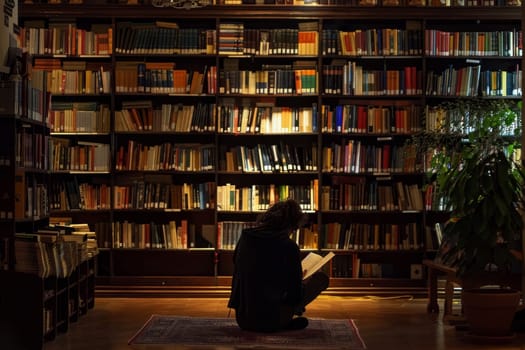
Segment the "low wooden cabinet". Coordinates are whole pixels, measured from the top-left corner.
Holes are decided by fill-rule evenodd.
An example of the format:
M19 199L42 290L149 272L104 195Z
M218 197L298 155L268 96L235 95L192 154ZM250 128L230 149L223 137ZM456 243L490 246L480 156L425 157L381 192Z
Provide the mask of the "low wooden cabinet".
M95 282L96 256L81 262L73 272L67 278L58 278L54 277L42 278L36 275L11 271L0 271L0 279L2 283L0 290L0 344L7 349L21 349L28 350L41 349L46 341L52 340L59 334L67 331L71 324L75 322L90 309L94 307L95 301Z

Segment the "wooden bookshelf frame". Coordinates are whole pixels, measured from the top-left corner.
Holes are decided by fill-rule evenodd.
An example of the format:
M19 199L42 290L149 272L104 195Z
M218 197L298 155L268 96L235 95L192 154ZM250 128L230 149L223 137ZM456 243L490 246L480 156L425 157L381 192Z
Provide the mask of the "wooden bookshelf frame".
M395 21L416 20L424 25L428 20L434 23L456 21L500 22L509 21L519 23L525 15L525 10L519 12L517 7L380 7L358 7L327 5L311 6L267 5L213 5L202 8L187 10L168 8L157 8L145 5L83 4L79 6L63 4L59 5L49 4L19 4L19 17L26 19L57 19L70 18L83 20L93 18L101 19L115 27L119 21L158 19L190 20L205 19L218 23L224 18L230 21L250 19L257 20L275 19L281 21L292 19L294 21L317 21L321 24L339 20L380 21L385 19ZM108 261L110 268L109 274L99 278L105 284L125 284L162 283L163 276L155 276L155 271L151 275L145 274L133 275L133 271L115 274L113 269L116 263L112 250L116 250L118 255L125 255L127 251L118 249L109 249L102 251L104 261ZM201 285L203 276L179 276L179 273L164 276L178 285ZM210 275L204 277L205 284L212 282L221 283L231 266L217 272L211 271L217 268L217 260L210 269ZM424 288L426 280L413 281L404 278L404 281L376 281L376 283L400 287L404 282L406 286L413 285ZM367 281L341 278L335 280L338 286L349 286L375 283ZM427 256L428 252L407 253L406 260L411 260L415 254L421 262ZM399 100L415 100L424 105L425 97L400 96ZM215 259L228 255L218 251L203 254L215 255ZM423 53L415 58L424 64L426 58ZM314 59L319 63L323 63L323 56L319 53ZM119 58L114 53L110 59L114 64ZM325 99L317 91L317 100L321 102ZM216 53L215 60L218 64L222 57ZM152 250L144 253L143 255L153 254L158 251ZM222 175L216 170L215 180ZM300 55L288 60L303 59ZM385 98L395 100L396 96L389 96ZM318 177L326 175L319 170ZM352 95L352 100L357 101L357 97ZM322 141L322 134L317 139ZM191 250L183 254L191 254ZM159 249L158 254L164 253ZM116 99L112 97L113 104ZM204 260L209 260L209 255ZM117 263L122 265L122 260ZM221 97L217 95L216 100Z

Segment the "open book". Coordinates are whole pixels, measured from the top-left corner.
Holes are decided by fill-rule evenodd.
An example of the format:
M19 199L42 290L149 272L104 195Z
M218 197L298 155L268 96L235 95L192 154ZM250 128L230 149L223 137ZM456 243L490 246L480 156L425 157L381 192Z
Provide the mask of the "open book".
M336 255L332 252L330 252L326 255L324 257L316 253L310 252L302 261L303 279L304 280L306 279L316 272L334 257Z

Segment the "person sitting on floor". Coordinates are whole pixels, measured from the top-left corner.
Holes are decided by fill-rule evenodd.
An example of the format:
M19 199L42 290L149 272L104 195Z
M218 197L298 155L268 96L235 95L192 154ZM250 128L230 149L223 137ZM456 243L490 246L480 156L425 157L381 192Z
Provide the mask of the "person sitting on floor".
M234 251L234 268L231 293L227 307L235 309L236 321L241 329L246 330L264 332L274 332L284 330L307 328L308 319L301 316L306 306L328 287L330 277L325 273L319 270L303 282L303 275L300 250L297 244L290 238L291 234L306 223L307 217L302 211L296 200L289 199L274 204L265 212L258 217L255 227L244 229Z

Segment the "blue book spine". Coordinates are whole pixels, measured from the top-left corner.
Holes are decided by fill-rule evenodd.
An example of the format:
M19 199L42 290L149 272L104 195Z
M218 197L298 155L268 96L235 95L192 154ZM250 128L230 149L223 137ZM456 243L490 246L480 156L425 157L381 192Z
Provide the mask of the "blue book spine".
M337 105L336 108L335 112L336 132L342 132L343 122L343 106L341 105Z

